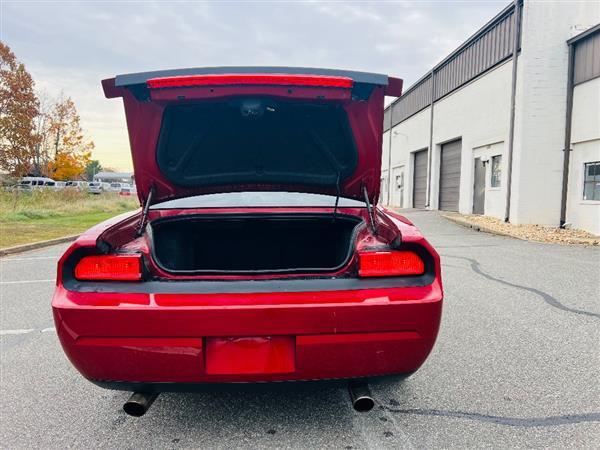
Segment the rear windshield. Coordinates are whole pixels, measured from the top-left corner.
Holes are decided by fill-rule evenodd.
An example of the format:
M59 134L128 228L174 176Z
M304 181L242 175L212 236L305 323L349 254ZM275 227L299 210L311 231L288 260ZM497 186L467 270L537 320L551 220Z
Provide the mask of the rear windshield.
M202 195L195 196L168 201L152 205L150 209L175 209L198 208L214 208L225 207L229 208L244 207L333 207L335 204L336 197L326 195L306 193L282 192L238 192ZM355 208L366 207L364 202L346 198L340 198L338 206Z
M269 184L335 186L354 173L357 163L357 150L345 111L342 106L333 104L297 103L259 98L255 99L238 99L225 103L221 102L198 105L178 105L167 107L164 114L157 152L157 162L162 173L174 184L187 187L235 184Z

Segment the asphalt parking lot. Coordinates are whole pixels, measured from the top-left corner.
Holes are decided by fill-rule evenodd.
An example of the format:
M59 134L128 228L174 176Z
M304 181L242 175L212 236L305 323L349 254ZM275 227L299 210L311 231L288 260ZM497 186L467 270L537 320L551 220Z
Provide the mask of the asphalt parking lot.
M418 225L442 255L445 297L443 322L435 349L422 369L404 382L381 381L371 386L377 404L369 414L353 411L344 387L298 386L276 391L187 394L162 394L145 417L129 418L121 409L128 393L99 389L79 376L63 354L54 331L50 305L57 258L67 246L63 245L1 259L1 339L0 445L5 448L115 448L266 447L289 448L381 448L550 447L599 448L600 444L600 249L532 243L475 232L446 221L433 212L411 212L406 215Z

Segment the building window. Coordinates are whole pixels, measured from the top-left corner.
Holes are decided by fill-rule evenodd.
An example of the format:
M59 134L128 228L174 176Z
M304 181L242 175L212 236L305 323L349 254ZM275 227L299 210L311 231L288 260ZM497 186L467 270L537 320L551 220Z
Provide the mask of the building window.
M585 163L584 168L584 185L583 200L593 200L600 201L600 161L597 162Z
M502 155L497 155L492 157L491 168L491 187L493 188L501 186L501 171Z

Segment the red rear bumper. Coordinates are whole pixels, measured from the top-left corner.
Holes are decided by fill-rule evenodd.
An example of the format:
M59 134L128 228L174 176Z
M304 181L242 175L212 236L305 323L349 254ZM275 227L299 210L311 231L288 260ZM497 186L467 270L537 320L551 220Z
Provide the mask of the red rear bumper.
M214 294L177 294L73 292L59 285L53 299L53 308L57 331L64 350L75 367L88 379L99 381L154 383L179 383L246 382L347 378L409 373L418 369L431 351L439 328L443 293L436 279L431 286L340 291Z

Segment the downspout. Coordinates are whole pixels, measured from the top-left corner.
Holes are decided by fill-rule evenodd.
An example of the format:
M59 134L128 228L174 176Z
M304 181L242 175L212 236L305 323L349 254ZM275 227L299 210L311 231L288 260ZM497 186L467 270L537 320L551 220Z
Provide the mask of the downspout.
M431 190L432 164L433 142L433 132L434 110L435 88L435 69L432 69L431 74L431 84L430 117L429 144L428 156L428 160L427 199L425 207L427 208L430 207Z
M569 44L568 49L568 69L567 92L566 105L565 128L565 136L563 152L563 166L562 187L561 198L560 221L560 228L564 228L566 221L567 198L569 175L569 170L571 147L571 137L572 117L573 103L574 81L574 44Z
M510 101L510 115L509 132L507 156L508 157L507 168L507 183L506 202L504 220L509 223L510 219L511 194L512 186L512 173L513 157L515 118L515 109L517 78L517 66L518 50L521 32L520 13L520 0L514 0L514 5L513 20L515 32L513 41L512 70L511 103Z
M387 206L390 206L391 196L391 180L392 174L391 176L392 146L392 125L393 109L394 103L390 104L389 121L388 158L387 196Z

